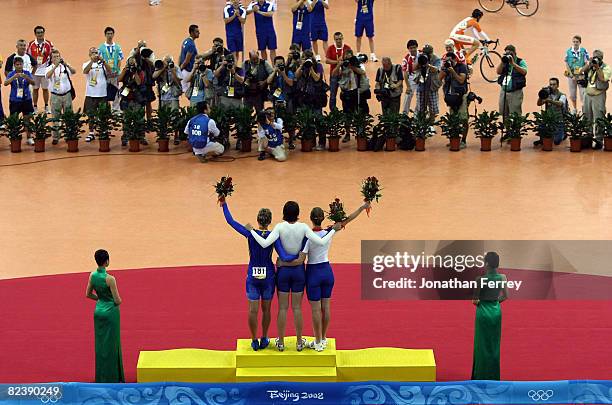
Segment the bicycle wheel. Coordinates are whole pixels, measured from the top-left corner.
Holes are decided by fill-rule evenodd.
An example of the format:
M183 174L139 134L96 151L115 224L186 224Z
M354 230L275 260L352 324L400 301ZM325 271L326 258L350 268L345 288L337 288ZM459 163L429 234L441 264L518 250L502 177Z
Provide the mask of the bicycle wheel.
M483 56L480 63L480 69L482 77L489 83L496 83L498 75L496 70L498 65L501 63L501 56L498 52L494 51L489 51L487 55Z
M534 15L538 11L539 5L539 0L519 0L515 6L517 12L523 16L529 17Z
M505 0L478 0L478 1L480 5L485 11L490 12L497 12L502 9L503 5L504 7Z

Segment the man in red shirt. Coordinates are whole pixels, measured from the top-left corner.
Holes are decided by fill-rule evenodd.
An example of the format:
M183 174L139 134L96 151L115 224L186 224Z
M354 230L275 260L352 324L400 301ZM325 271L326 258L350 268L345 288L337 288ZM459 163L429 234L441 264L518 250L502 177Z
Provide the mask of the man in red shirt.
M415 77L415 68L419 54L418 49L418 42L412 38L407 44L407 48L409 52L404 58L402 62L402 70L404 73L404 79L406 83L406 95L403 106L402 112L407 114L410 110L411 101L416 91L417 84L414 79Z
M43 97L45 105L45 111L50 112L48 105L49 101L49 82L45 75L51 59L51 55L53 48L53 44L49 41L45 39L45 28L41 26L36 26L34 29L36 39L30 42L27 49L27 53L31 55L37 62L37 67L33 75L35 84L34 85L33 98L34 110L37 111L37 106L39 91L41 87L43 91Z
M339 84L339 80L340 76L336 76L332 74L344 57L345 52L352 49L343 43L343 34L337 31L334 35L334 44L328 47L326 54L326 59L325 63L330 65L330 102L329 107L332 111L336 106L336 101Z

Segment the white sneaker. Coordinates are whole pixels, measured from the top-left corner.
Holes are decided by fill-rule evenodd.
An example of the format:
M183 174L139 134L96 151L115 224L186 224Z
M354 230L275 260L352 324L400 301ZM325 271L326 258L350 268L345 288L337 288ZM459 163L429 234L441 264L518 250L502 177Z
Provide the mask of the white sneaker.
M317 62L321 62L321 57L320 55L316 55L315 59L316 59Z
M324 349L327 348L327 342L326 338L323 338L321 342L322 345Z
M33 113L36 114L38 113L38 108L39 107L35 106L33 108Z
M278 351L283 352L284 350L284 343L280 343L279 337L278 339L277 337L275 340L275 345Z
M370 58L371 61L374 62L378 62L378 58L376 57L375 53L371 53Z
M31 146L33 146L35 143L33 138L27 138L27 144Z
M51 108L48 106L46 106L45 111L47 114L52 114Z
M304 338L302 338L301 341L297 342L296 346L296 350L299 352L301 352L304 348L308 347L308 343L306 339Z

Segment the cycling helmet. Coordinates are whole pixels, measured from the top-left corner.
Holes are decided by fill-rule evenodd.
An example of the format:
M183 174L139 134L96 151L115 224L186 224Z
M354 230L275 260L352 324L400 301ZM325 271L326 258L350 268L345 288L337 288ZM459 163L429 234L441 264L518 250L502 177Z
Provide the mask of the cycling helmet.
M472 13L472 18L476 18L477 19L481 18L484 14L483 13L480 9L474 9Z

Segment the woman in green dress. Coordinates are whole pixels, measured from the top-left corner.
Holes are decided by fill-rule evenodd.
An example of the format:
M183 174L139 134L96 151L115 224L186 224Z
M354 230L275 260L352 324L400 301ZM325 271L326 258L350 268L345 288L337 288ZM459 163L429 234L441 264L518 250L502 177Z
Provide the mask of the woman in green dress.
M112 383L125 382L120 339L120 315L119 306L122 302L117 288L116 279L105 271L109 264L109 253L104 250L97 250L94 255L98 268L90 275L86 293L87 297L96 301L96 307L94 313L95 346L96 362L96 376L95 381L99 383Z
M478 286L474 293L473 303L477 306L476 313L472 376L472 380L500 380L500 359L501 325L502 317L500 303L507 299L506 276L498 273L499 257L496 252L488 252L485 257L486 274L478 277L476 281ZM485 285L483 281L495 281L504 283L493 286Z

